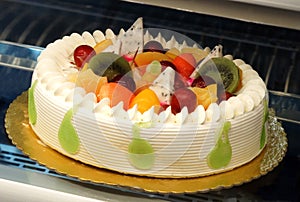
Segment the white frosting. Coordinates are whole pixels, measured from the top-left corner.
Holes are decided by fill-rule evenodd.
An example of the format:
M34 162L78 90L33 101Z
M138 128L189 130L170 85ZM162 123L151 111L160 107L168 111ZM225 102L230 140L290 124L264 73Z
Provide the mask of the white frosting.
M66 155L92 165L103 167L122 172L145 175L176 177L206 175L229 170L248 162L260 153L259 143L262 126L263 108L262 100L266 98L266 87L256 71L242 60L238 59L233 59L232 55L223 56L234 62L242 70L242 87L234 96L219 104L213 103L205 110L201 104L192 112L188 113L186 106L175 116L170 107L156 115L154 106L142 114L138 111L136 105L126 111L123 108L123 102L111 108L109 98L104 98L97 103L95 93L88 93L82 88L77 86L68 79L68 75L74 73L71 55L76 46L83 44L88 44L92 46L105 39L116 39L117 37L109 28L104 34L98 30L92 34L85 32L81 35L75 33L49 44L39 57L37 66L33 74L32 81L38 80L35 95L38 118L36 124L32 127L39 137L48 145ZM156 152L156 160L153 168L149 170L139 170L132 166L127 159L127 149L124 145L128 145L132 134L132 125L137 122L150 122L154 125L149 130L145 129L141 131L141 136L148 139ZM229 136L233 154L230 164L225 168L215 170L208 167L205 157L215 143L215 132L223 120L231 120L232 126ZM56 136L58 129L66 111L73 106L76 111L73 121L81 142L80 151L76 154L72 155L66 152L60 145ZM159 33L155 39L161 42L164 47L170 48L175 47L180 49L187 46L186 41L179 45L173 37L167 42ZM144 38L146 42L154 38L146 31ZM124 34L124 29L119 32ZM103 151L106 155L103 159Z

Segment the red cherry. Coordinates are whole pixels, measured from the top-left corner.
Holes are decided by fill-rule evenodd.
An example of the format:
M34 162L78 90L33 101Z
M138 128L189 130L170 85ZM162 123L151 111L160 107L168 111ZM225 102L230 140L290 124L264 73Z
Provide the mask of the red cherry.
M183 53L179 55L174 58L173 62L176 67L176 71L180 73L185 79L188 79L190 75L191 75L194 70L196 65L196 61L194 57L191 53Z
M89 59L95 55L96 55L96 53L94 49L91 46L87 45L80 45L75 49L73 54L74 56L74 61L78 69L81 69L85 63L89 61Z
M186 106L188 110L189 113L193 112L196 108L197 106L197 98L193 91L187 88L180 88L179 90L178 88L172 96L171 101L171 110L173 114L175 114L179 113L182 109L182 108Z

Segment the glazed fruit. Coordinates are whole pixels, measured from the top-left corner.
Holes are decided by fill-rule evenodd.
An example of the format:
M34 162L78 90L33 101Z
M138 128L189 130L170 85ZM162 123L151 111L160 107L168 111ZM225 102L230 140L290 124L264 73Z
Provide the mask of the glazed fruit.
M175 75L174 88L175 90L178 89L182 88L187 87L189 86L186 80L183 76L180 75L182 74L176 73Z
M134 62L136 65L136 66L140 67L145 66L149 64L153 61L155 60L160 61L171 61L171 59L166 55L162 53L158 52L144 52L139 54L135 57Z
M219 102L223 101L224 100L228 100L231 96L232 98L233 94L225 91L224 90L222 91L223 90L218 90L218 98Z
M214 79L218 84L223 84L226 92L233 93L235 92L240 82L239 69L232 61L226 58L222 57L218 58L213 58L208 62L204 64L199 72L201 76L205 75L210 77Z
M173 64L175 65L176 69L176 71L182 75L185 79L188 79L191 74L192 74L194 70L196 65L196 61L194 57L191 53L183 53L179 55L173 60Z
M158 98L154 92L148 88L141 90L131 101L130 106L130 108L137 104L137 108L139 112L143 113L148 110L153 106L157 106L159 109L160 105L160 102Z
M97 94L102 86L103 85L107 83L107 78L105 77L101 77L93 73L94 72L90 69L85 70L87 71L80 71L77 76L77 78L73 81L77 84L75 85L84 88L87 93L92 92L96 93Z
M217 84L212 84L204 88L196 87L192 87L191 90L196 94L197 100L197 105L201 105L206 109L208 108L210 104L215 102L218 100L217 93Z
M134 92L136 88L136 85L132 77L127 75L119 75L115 76L112 80L112 82L115 82L127 88L131 91Z
M90 59L88 66L88 68L92 69L94 73L100 76L106 76L109 82L113 81L113 78L119 75L131 74L131 68L128 62L122 57L116 54L108 52L103 52L96 55Z
M198 62L203 59L208 55L208 52L202 49L194 47L184 47L186 48L182 48L181 51L183 53L191 53L194 57L196 60L196 62Z
M161 72L162 71L162 67L159 61L153 60L150 64L146 66L146 70L141 79L146 82L145 83L145 84L149 84L152 83Z
M143 52L159 52L163 53L165 52L163 47L160 42L154 40L150 40L152 41L149 41L144 45Z
M91 46L87 45L79 45L74 51L73 55L75 64L78 69L81 69L85 63L89 61L96 53L94 49Z
M211 84L216 83L211 77L205 76L200 76L198 77L194 80L193 81L191 85L193 87L205 88L207 86Z
M175 114L179 113L182 109L182 108L187 107L189 113L193 112L196 109L197 105L197 98L194 92L191 90L187 88L180 88L175 91L171 99L171 109L173 114Z
M167 51L166 51L165 55L166 55L173 60L179 55L180 55L181 52L176 48L174 48L176 47L172 48Z
M170 67L174 69L175 71L176 69L176 68L174 64L170 61L166 60L162 60L161 62L160 60L160 63L162 67L162 71L163 71L168 67Z
M94 49L96 53L97 54L101 52L111 45L113 44L111 39L106 39L104 40L103 40L98 43L94 46Z
M97 99L98 103L101 99L105 98L109 98L110 100L110 105L111 107L115 106L120 103L118 102L123 102L123 107L126 111L129 107L129 105L131 100L134 96L133 92L132 92L127 88L119 84L114 82L110 82L103 85L97 95Z

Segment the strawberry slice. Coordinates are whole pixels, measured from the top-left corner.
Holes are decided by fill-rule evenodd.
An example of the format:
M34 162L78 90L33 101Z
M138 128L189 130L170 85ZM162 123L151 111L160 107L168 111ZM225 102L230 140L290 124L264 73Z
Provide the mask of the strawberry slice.
M190 75L191 75L194 70L196 65L196 61L194 57L191 53L183 53L179 55L173 60L173 64L175 65L176 69L176 71L182 75L185 79L188 79Z

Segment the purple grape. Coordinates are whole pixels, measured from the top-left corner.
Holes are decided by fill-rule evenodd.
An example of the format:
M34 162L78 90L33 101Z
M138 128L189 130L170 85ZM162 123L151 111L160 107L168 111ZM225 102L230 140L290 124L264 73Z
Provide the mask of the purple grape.
M150 41L149 41L144 45L143 52L159 52L164 53L165 51L163 47L160 42L152 40Z
M176 90L171 99L171 110L173 114L175 114L179 113L182 109L182 108L186 106L188 110L189 113L193 112L196 109L197 105L197 98L194 92L191 90L187 88L181 88Z
M127 88L131 91L134 92L136 89L136 85L132 77L127 75L119 75L115 76L112 80L112 82L116 82L121 85Z

